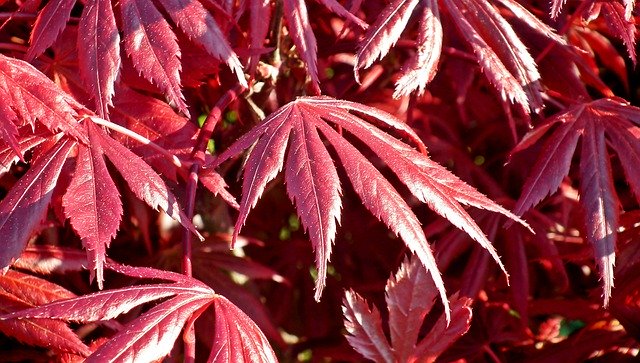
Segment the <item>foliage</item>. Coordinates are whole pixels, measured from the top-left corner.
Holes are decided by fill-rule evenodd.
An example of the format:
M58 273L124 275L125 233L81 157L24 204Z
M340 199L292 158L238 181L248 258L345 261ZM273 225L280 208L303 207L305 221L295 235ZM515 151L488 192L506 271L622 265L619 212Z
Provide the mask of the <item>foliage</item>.
M632 360L640 348L638 227L640 216L640 115L636 61L636 9L634 1L425 0L355 1L252 0L219 2L210 0L8 0L0 3L0 270L0 349L9 361L154 361L161 360L233 362L312 361L441 361Z

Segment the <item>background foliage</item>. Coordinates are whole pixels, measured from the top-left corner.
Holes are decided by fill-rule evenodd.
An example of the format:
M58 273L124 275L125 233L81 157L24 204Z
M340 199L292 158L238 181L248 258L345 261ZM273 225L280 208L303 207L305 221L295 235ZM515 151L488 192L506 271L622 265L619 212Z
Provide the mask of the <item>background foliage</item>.
M640 116L636 54L636 9L634 1L398 0L387 1L219 0L6 0L0 2L0 310L0 348L4 361L214 361L218 362L361 361L399 362L430 361L634 361L640 348L640 257L637 251L640 187Z

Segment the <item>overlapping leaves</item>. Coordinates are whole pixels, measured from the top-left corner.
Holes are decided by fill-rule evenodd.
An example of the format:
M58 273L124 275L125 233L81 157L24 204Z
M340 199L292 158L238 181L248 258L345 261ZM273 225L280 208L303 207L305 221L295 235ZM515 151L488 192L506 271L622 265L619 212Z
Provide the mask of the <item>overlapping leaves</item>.
M168 282L133 286L54 301L44 305L14 312L0 317L0 325L7 322L27 322L31 319L53 319L55 323L64 322L86 323L111 320L138 306L151 302L158 302L155 306L128 323L109 340L92 352L86 361L93 362L138 361L149 362L163 358L171 352L173 345L185 325L190 326L199 317L202 312L213 305L216 317L214 346L207 362L277 362L275 355L261 331L240 309L199 281L179 274L147 268L138 268L112 264L108 267L117 272L138 278L164 280ZM87 347L79 352L88 355ZM80 347L84 347L74 334Z
M205 49L210 55L227 63L242 84L246 84L241 64L211 13L197 0L163 0L156 3L150 0L124 0L115 7L110 0L89 0L85 4L78 27L78 37L77 42L80 71L90 95L95 100L96 112L100 117L107 117L115 90L115 83L122 65L121 42L121 31L124 51L132 59L134 68L146 79L155 84L181 112L189 114L181 89L180 75L181 67L179 59L181 53L176 33L163 14L164 10L176 26L192 41ZM31 60L42 54L51 46L68 23L75 0L49 1L38 14L30 38L30 45L26 59Z
M450 324L441 315L426 336L419 338L419 334L425 318L433 307L438 293L428 273L416 258L411 261L407 259L402 264L394 277L389 278L385 289L387 306L389 311L389 329L392 340L389 344L382 327L382 320L379 312L375 306L371 310L365 299L353 291L347 291L343 300L343 314L345 318L345 327L348 333L347 339L352 347L365 357L376 362L433 362L447 348L469 329L471 317L470 298L452 298L452 318Z
M537 143L541 143L542 147L540 154L524 186L513 213L520 215L551 193L558 189L564 177L568 175L574 153L580 138L581 142L579 173L580 181L580 201L584 209L584 224L587 239L592 245L603 282L604 294L604 305L608 304L613 284L613 275L620 204L613 182L610 158L607 145L616 152L627 180L636 199L640 200L640 176L636 167L640 161L640 144L638 140L640 133L640 109L620 100L603 99L575 105L565 111L549 119L545 124L530 132L516 149L516 152Z
M534 60L513 29L492 3L485 0L446 0L440 4L436 1L429 0L420 5L418 44L416 54L407 62L401 78L397 82L394 96L398 97L416 90L422 93L427 85L435 76L442 50L443 30L439 6L443 6L450 15L460 34L472 49L481 68L491 83L498 91L504 100L509 100L520 105L526 109L536 110L542 107L539 81L540 77ZM357 78L359 68L367 68L378 58L383 58L400 37L419 1L415 0L396 0L389 4L369 29L357 52L355 69ZM560 43L564 43L550 28L515 1L503 0L498 2L516 17L538 32Z
M430 248L418 219L396 189L353 144L335 129L338 128L367 145L375 155L387 165L416 198L468 234L490 252L498 264L502 265L492 245L461 204L501 213L511 218L517 218L420 152L375 125L380 125L400 136L408 138L424 151L424 146L415 133L403 123L389 114L360 104L323 97L304 97L285 105L223 152L216 161L217 165L251 147L245 166L240 213L235 227L234 238L238 235L250 212L264 191L267 184L284 166L287 191L295 205L302 223L309 234L315 250L318 273L316 288L316 299L320 298L325 281L327 266L340 217L342 191L334 160L341 164L351 184L366 208L404 240L409 249L417 255L430 272L446 306L447 300L443 283Z
M62 130L65 136L48 134L32 135L38 142L27 142L17 150L20 157L31 148L42 144L35 154L30 168L0 203L0 234L6 237L0 252L0 268L7 268L13 259L18 257L44 218L64 165L72 160L68 157L75 147L79 151L75 160L75 171L63 199L65 214L80 237L88 252L91 273L97 272L98 284L102 287L102 266L105 260L105 250L119 228L122 212L122 206L119 194L107 168L104 157L108 158L136 196L157 210L161 209L196 234L195 228L181 210L175 198L161 177L139 157L108 135L91 121L91 116L85 118L82 125L78 125L77 112L89 113L41 73L27 63L0 56L0 69L6 70L2 78L3 90L8 95L1 111L4 123L27 123L33 127L43 125L55 132ZM15 158L7 158L11 163Z

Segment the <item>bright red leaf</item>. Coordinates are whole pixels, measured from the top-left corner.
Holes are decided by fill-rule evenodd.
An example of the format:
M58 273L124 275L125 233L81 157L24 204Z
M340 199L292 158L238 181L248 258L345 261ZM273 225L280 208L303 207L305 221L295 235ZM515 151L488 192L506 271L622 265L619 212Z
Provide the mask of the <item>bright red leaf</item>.
M326 268L340 215L341 202L340 197L341 191L335 166L322 138L332 146L352 185L366 208L393 230L420 259L431 273L446 307L447 303L443 284L429 245L418 220L410 208L391 184L352 144L329 125L341 128L366 144L388 166L419 200L463 230L490 252L498 264L502 265L491 244L461 205L464 204L501 213L511 218L517 218L507 211L404 142L373 125L378 124L414 141L423 150L424 145L410 128L392 116L376 109L352 102L340 101L325 97L298 98L299 99L282 107L231 146L216 161L217 165L238 154L255 143L248 156L245 166L242 199L234 233L235 240L245 222L248 214L264 191L266 184L275 177L284 165L288 194L296 206L303 226L308 231L316 253L316 263L319 272L316 288L316 299L320 298L326 276ZM289 144L289 150L285 163L285 153Z
M76 233L80 236L88 254L89 268L93 279L96 273L98 286L102 289L103 276L102 272L105 259L105 251L118 230L123 211L119 193L109 173L105 162L100 139L93 123L85 122L90 142L88 146L78 145L78 155L76 159L76 167L72 181L63 198L63 204L65 213Z
M146 362L163 358L171 352L174 342L180 334L185 324L190 324L189 320L197 318L200 312L213 303L218 317L215 327L216 336L228 337L229 341L216 341L217 345L228 343L235 347L241 347L256 362L273 362L277 361L264 336L251 320L238 309L201 282L183 275L157 270L116 265L109 265L113 270L135 277L149 278L172 281L168 283L149 284L99 292L65 300L55 301L45 305L0 316L0 323L9 319L30 319L43 317L72 322L85 323L113 319L137 306L164 298L170 298L155 306L127 324L113 337L93 352L86 360L91 362L140 361Z
M64 322L46 319L9 319L0 321L0 331L15 338L20 341L30 345L42 347L64 352L69 352L85 356L90 355L90 350ZM9 270L6 274L0 276L0 313L5 314L45 304L60 299L76 297L73 293L57 285L42 279L13 270Z
M59 88L43 74L26 62L0 55L0 97L3 101L0 107L0 115L4 122L12 122L18 125L30 124L32 128L36 127L36 122L41 123L54 132L60 131L86 143L86 137L77 129L76 111L83 108L79 103Z

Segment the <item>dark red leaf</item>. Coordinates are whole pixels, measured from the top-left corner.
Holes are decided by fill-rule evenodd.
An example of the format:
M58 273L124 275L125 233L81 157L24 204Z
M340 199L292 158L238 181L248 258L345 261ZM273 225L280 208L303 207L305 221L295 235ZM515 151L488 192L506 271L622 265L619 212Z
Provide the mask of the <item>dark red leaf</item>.
M76 142L65 138L60 141L35 163L10 191L8 195L0 202L0 235L4 236L4 244L0 251L0 269L9 266L13 258L17 258L25 247L29 239L45 215L60 172L68 154Z
M103 118L107 118L109 113L108 107L112 105L112 100L115 82L121 67L120 44L120 38L110 0L88 0L81 17L78 27L78 53L80 70L91 96L95 102L97 114Z
M628 181L638 200L640 195L640 184L635 178L637 171L630 166L639 158L640 152L637 136L640 132L637 124L640 119L640 109L612 99L604 99L586 103L581 103L549 119L541 131L534 130L535 136L529 139L536 140L544 133L550 130L550 125L559 124L544 142L541 154L533 167L514 210L515 214L521 214L560 186L562 179L568 174L572 156L575 150L578 140L582 135L582 147L580 157L580 179L581 203L584 209L586 239L592 244L603 282L604 294L604 304L607 305L613 284L613 268L614 264L619 212L619 203L613 183L612 174L605 138L609 140L611 146L617 153Z

